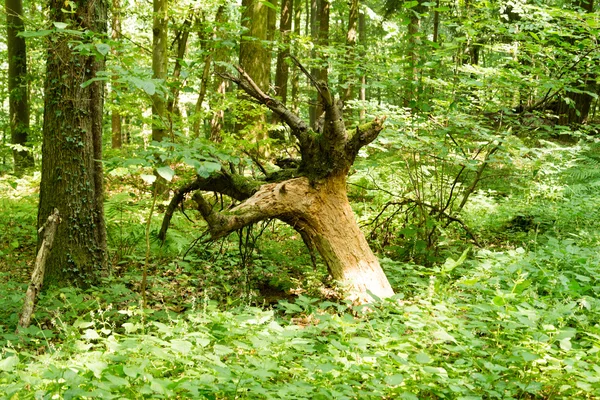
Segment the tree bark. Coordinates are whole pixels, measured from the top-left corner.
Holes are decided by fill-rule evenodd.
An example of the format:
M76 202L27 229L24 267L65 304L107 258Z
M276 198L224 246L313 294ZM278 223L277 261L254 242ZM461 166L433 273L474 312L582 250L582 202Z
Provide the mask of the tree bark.
M293 0L282 0L280 19L280 31L282 46L278 53L275 80L275 94L280 97L283 104L287 104L287 92L289 72L289 68L287 62L290 52L289 44L290 42L290 33L292 26L292 14Z
M96 81L82 88L82 84L97 76L97 72L104 70L104 59L95 55L83 55L73 50L70 36L57 34L48 49L43 130L42 169L38 215L38 227L42 225L56 207L65 223L58 227L54 247L47 260L47 284L74 284L85 286L92 284L106 265L106 232L103 207L102 134L103 98L103 83ZM80 0L73 3L72 14L60 11L65 7L63 0L49 0L50 21L66 22L74 29L102 34L106 33L107 10L105 2L88 2ZM41 246L41 236L37 242Z
M355 49L358 37L359 0L351 0L348 19L348 27L346 35L345 71L341 72L341 84L343 92L343 103L352 98L353 93L354 79L348 71L354 70L353 65L355 62Z
M372 300L371 294L381 298L391 297L394 293L377 260L367 243L355 220L351 207L346 195L346 182L345 175L339 175L313 183L305 177L288 180L280 183L265 184L251 197L226 213L216 214L199 193L194 197L199 204L199 209L209 224L211 236L215 239L226 235L247 225L271 218L279 218L307 236L314 245L325 262L332 277L340 283L347 291L350 299L359 302L367 302Z
M6 0L5 5L7 28L8 77L9 105L9 114L11 138L11 143L15 145L26 146L29 132L29 113L27 77L27 56L25 39L17 35L24 30L22 0ZM34 166L33 154L29 151L21 149L13 149L14 168L15 174L20 174L25 169Z
M153 36L152 59L153 78L165 82L167 77L168 61L168 0L153 0ZM167 103L164 94L157 92L152 97L152 113L153 117L152 134L152 140L159 142L165 139L167 135Z
M267 40L269 21L269 11L267 6L261 0L243 0L242 3L243 8L242 13L242 26L247 29L240 42L240 47L239 62L243 69L253 76L257 85L264 90L269 89L271 59L270 52L263 42ZM250 115L253 113L243 112L238 117L238 121L235 130L238 132L245 131L245 137L250 140L260 140L266 138L266 118L262 115Z
M115 81L119 77L114 77L111 93L111 100L113 103L113 109L111 115L111 144L112 148L121 148L123 143L122 126L122 117L116 105L118 101L118 92L120 84ZM112 0L112 23L111 25L112 29L111 38L114 42L120 40L121 34L121 7L120 0Z
M299 72L297 68L293 70L291 82L291 93L293 112L297 114L299 113ZM302 0L294 0L293 11L294 15L293 24L294 35L297 39L300 35L301 27L302 5ZM294 52L297 53L297 47ZM297 56L299 54L294 54Z
M297 115L291 112L281 101L266 94L243 69L239 68L239 78L223 72L222 76L234 82L253 99L266 106L291 128L292 134L296 139L302 157L298 166L284 173L267 175L264 181L275 181L271 183L251 181L240 175L233 176L223 171L214 174L208 178L200 178L180 189L168 208L161 232L163 239L172 213L185 194L195 190L218 192L242 201L238 206L223 212L215 212L199 191L194 196L200 212L208 224L212 239L223 237L243 227L265 219L277 218L288 224L301 233L304 240L314 245L323 258L332 276L346 288L350 299L360 302L372 301L373 296L386 297L393 295L393 291L378 262L357 225L346 195L346 177L360 149L374 140L383 128L384 117L358 127L353 131L346 131L340 108L324 82L315 82L324 110L325 118L322 132L316 133ZM305 74L312 78L306 69L298 64Z

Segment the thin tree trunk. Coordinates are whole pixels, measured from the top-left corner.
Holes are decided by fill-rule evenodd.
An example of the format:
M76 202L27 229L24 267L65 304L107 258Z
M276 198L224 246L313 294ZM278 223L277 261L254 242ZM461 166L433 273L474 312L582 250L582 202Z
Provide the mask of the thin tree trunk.
M328 66L323 49L329 45L329 24L330 4L329 0L312 0L311 9L311 35L316 42L319 48L314 57L321 59L321 64L314 67L311 71L311 75L320 82L328 82ZM311 127L317 128L317 122L324 112L323 104L319 102L317 97L315 105L309 108L309 114Z
M118 93L120 84L115 81L119 77L114 77L112 85L111 98L113 109L111 115L111 142L112 148L121 148L123 143L122 128L122 117L116 104L118 101ZM111 38L114 42L120 40L121 34L121 9L120 0L112 0L112 29ZM118 53L114 55L118 57Z
M280 20L280 31L282 46L278 53L275 80L275 94L280 97L283 104L287 104L287 92L289 72L289 68L287 62L290 52L289 44L290 42L290 33L292 25L293 4L293 0L282 0Z
M103 100L103 84L97 81L84 87L83 83L97 77L97 73L104 70L104 61L100 57L83 55L73 50L69 37L57 36L48 53L45 86L45 97L42 158L42 173L38 214L38 227L42 226L48 216L56 208L66 223L59 226L54 244L54 249L48 257L46 268L46 283L61 284L71 283L86 286L93 284L106 265L106 230L103 207L102 136ZM107 9L106 4L79 0L74 3L73 13L65 13L60 10L65 7L62 0L49 0L50 20L68 23L74 29L102 34L106 32ZM39 237L38 246L43 240Z
M172 77L174 81L178 80L181 74L182 65L181 61L184 59L187 47L189 36L189 31L191 24L191 17L188 17L184 22L180 30L176 34L177 51L174 69L173 72ZM173 134L173 128L172 115L177 106L179 94L179 85L174 85L171 94L167 103L167 114L169 119L171 135Z
M364 12L359 13L359 23L358 21L359 29L359 42L361 46L361 57L365 57L367 47L366 26L366 16ZM363 68L361 72L360 83L359 99L363 105L366 101L366 83L367 85L366 76L366 72ZM366 112L364 105L360 109L359 118L361 122L365 120Z
M297 114L299 113L299 72L296 67L292 72L291 87L292 111ZM297 39L300 35L301 26L302 6L302 0L294 0L293 13L294 11L294 19L293 23L294 35ZM294 51L297 58L299 56L297 47Z
M352 98L353 92L353 80L354 78L347 72L353 70L352 65L355 61L355 49L358 37L358 31L357 27L359 15L359 0L351 0L350 5L348 21L348 27L346 35L346 46L345 67L346 71L341 74L341 85L343 89L343 101L344 103Z
M152 62L153 78L165 82L167 77L168 59L168 0L153 0L153 35ZM152 114L153 118L152 129L152 140L159 142L165 139L167 135L167 106L166 99L159 93L152 95Z
M211 123L210 139L215 142L219 142L222 140L221 133L224 123L224 103L226 91L228 87L229 82L218 75L226 70L218 63L225 62L229 59L229 52L226 47L220 46L212 52L214 55L213 67L215 74L213 80L212 86L216 96L211 97L210 108L213 112ZM212 40L216 40L218 35L221 39L226 34L222 29L221 34L217 35L219 27L224 23L226 18L224 6L220 6L215 17L216 27Z
M29 132L29 113L27 75L27 56L25 39L17 35L24 30L22 0L6 0L5 5L7 24L8 77L9 105L9 115L11 138L11 143L15 145L26 146ZM34 163L33 155L29 150L13 149L14 169L16 174L21 174L25 168L33 167Z

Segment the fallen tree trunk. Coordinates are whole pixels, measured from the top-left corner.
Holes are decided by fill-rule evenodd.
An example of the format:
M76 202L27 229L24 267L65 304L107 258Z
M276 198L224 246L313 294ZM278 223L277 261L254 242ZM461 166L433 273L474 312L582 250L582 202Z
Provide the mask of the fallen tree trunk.
M23 307L17 330L17 334L20 328L27 328L30 324L36 301L43 284L46 260L52 248L58 224L61 220L59 214L58 209L55 208L53 212L48 218L45 224L39 230L40 235L43 231L43 238L37 255L34 269L31 280L26 293Z
M186 193L197 190L194 196L199 210L209 227L211 239L218 239L251 224L268 219L277 218L291 226L302 235L303 240L314 246L322 257L330 273L347 291L347 298L362 303L373 300L373 295L380 298L391 297L394 293L376 257L371 250L357 224L347 197L346 177L360 149L374 140L382 129L385 118L376 119L370 123L359 126L353 131L346 130L341 111L325 83L315 81L325 112L322 132L314 132L306 123L277 100L265 94L243 70L239 69L239 78L226 74L221 75L238 84L245 92L277 114L279 118L290 126L292 134L297 139L301 160L294 168L269 175L261 182L220 171L207 178L198 178L177 191L165 216L160 234L163 239L173 212ZM227 195L242 202L229 210L216 212L201 192L215 192ZM298 64L301 69L308 75L305 69Z

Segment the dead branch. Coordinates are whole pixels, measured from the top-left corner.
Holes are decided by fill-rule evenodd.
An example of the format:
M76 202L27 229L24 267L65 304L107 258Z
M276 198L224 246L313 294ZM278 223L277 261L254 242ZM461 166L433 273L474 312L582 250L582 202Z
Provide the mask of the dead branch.
M193 181L176 190L174 195L166 210L158 237L162 241L164 242L170 222L175 211L187 194L196 190L200 190L221 193L240 201L247 199L259 189L260 182L254 181L248 178L231 174L222 169L221 171L214 173L207 178L198 177Z
M53 212L44 224L37 232L44 235L37 255L34 269L31 280L26 293L23 308L16 333L19 333L19 329L26 328L30 325L31 320L38 294L41 290L43 283L45 271L45 264L48 256L52 248L58 224L61 222L58 209L55 208Z

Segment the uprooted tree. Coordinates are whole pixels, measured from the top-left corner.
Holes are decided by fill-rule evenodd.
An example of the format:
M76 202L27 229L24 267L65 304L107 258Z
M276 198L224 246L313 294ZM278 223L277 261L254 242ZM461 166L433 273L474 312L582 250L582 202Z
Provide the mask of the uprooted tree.
M332 277L346 288L350 299L361 302L372 300L371 294L381 298L391 297L394 293L378 261L357 224L347 196L346 177L360 149L374 140L383 128L384 118L376 119L351 131L346 129L340 108L325 82L314 82L324 109L324 121L319 132L312 130L307 123L289 110L278 100L265 94L244 70L238 67L239 77L224 73L223 77L234 82L250 96L273 111L291 128L291 132L297 141L301 159L291 167L266 175L262 182L223 169L207 178L200 177L177 190L166 213L159 237L164 239L172 214L188 192L196 191L194 198L198 205L198 209L205 220L212 240L220 238L251 224L264 220L276 218L288 224L300 233L307 246L315 248L324 260ZM214 192L226 195L241 202L233 208L225 211L216 211L204 197L202 192ZM309 73L298 63L299 67L312 79Z

